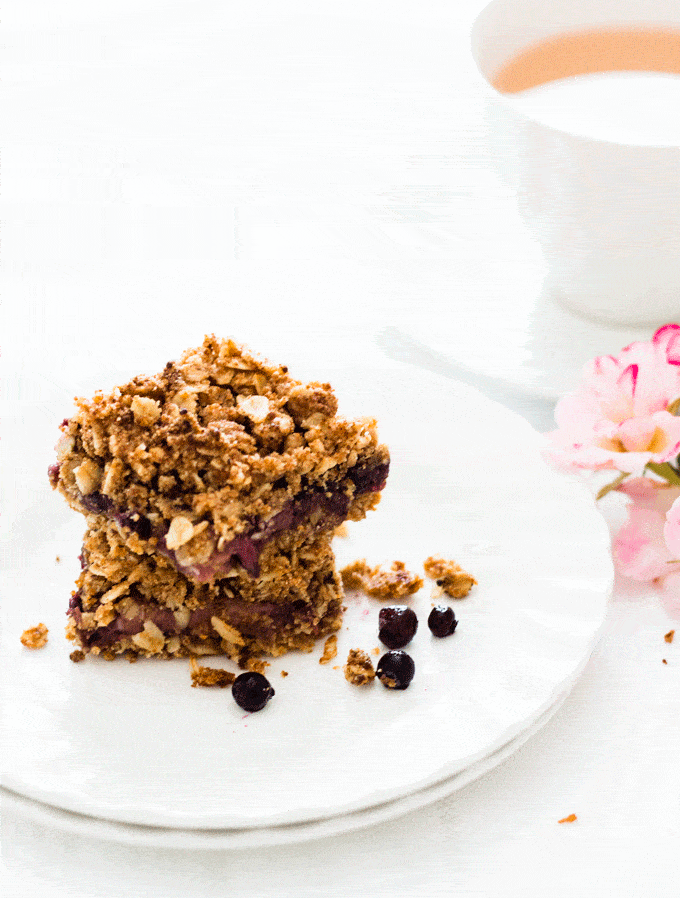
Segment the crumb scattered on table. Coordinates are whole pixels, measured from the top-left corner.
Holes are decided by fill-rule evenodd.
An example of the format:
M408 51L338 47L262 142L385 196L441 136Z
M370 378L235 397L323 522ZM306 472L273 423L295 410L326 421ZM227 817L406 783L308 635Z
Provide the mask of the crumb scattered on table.
M218 687L223 688L229 686L235 681L236 677L232 672L222 669L198 665L195 658L191 658L190 665L191 673L192 687Z
M23 632L20 638L21 643L27 648L32 649L38 649L44 647L48 641L47 637L48 629L44 622L27 629Z
M672 642L674 637L675 631L676 630L672 629L664 635L664 638L665 642L670 643Z
M331 635L325 641L323 653L319 660L319 664L327 664L334 658L337 656L337 635Z
M57 555L55 560L57 564L61 562L61 559L59 555Z
M283 679L289 675L287 671L283 670L281 670L280 674Z
M664 659L666 658L662 659L662 663L667 665L667 663L668 663L666 659Z
M576 821L577 819L577 815L572 813L564 818L560 819L557 823L571 823Z
M86 656L84 652L78 649L70 653L69 657L72 662L76 663L80 662L84 660Z
M351 649L348 656L344 669L345 678L353 685L364 685L369 683L375 678L375 672L371 659L365 651L358 649Z
M373 651L373 654L378 655L382 654L381 653L381 651L380 647L374 647L372 651Z
M348 589L360 589L371 597L391 600L414 594L423 586L423 580L420 576L407 571L404 563L400 561L394 561L388 570L378 565L370 568L365 559L360 559L343 568L340 573L344 587Z
M452 560L447 560L439 556L429 556L424 563L424 569L427 576L435 580L438 587L450 597L458 599L463 598L468 595L472 587L478 582L456 562Z

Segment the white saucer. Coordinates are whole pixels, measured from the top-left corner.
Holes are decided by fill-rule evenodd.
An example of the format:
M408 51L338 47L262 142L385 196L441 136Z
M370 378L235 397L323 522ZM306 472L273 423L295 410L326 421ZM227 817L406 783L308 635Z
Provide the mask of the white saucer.
M528 284L523 282L511 277L503 283L492 277L475 288L474 298L468 303L459 299L453 315L439 317L435 328L427 318L410 317L401 327L385 329L392 336L383 341L383 349L393 356L402 335L420 344L417 353L428 355L430 368L434 360L446 366L452 375L473 382L492 396L496 387L511 387L552 401L577 387L584 364L596 356L616 354L633 340L650 340L655 328L605 324L601 321L587 319L572 312L558 302L546 285L541 286L533 276ZM412 360L416 347L411 345Z

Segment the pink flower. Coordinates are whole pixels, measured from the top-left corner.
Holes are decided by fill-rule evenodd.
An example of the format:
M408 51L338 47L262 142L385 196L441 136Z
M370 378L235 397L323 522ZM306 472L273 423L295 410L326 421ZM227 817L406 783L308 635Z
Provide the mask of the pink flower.
M674 563L680 556L673 551L664 538L669 511L677 508L678 526L680 531L680 489L645 478L637 478L620 485L619 490L626 493L634 499L628 510L628 518L614 540L613 551L619 569L624 575L637 580L653 580L674 573L680 573L680 563Z
M650 342L635 342L624 348L618 356L601 356L584 367L582 389L562 398L557 405L554 416L559 429L548 435L552 444L551 457L557 464L570 469L599 469L612 468L629 473L641 473L648 462L662 463L675 459L680 453L680 418L668 411L669 406L680 397L680 325L670 324L658 329Z

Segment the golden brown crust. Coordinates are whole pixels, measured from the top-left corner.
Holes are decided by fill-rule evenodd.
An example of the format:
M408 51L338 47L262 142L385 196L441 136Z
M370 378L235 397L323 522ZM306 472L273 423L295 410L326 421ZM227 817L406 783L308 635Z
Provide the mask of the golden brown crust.
M375 677L375 671L371 660L368 654L364 651L360 649L350 649L344 669L344 674L347 681L354 685L365 685L371 682Z
M472 576L453 560L447 560L439 556L429 556L424 563L424 569L427 576L435 580L438 587L452 598L459 599L466 597L477 582Z
M344 588L361 590L372 597L392 600L415 594L423 585L423 580L420 576L410 573L402 561L394 561L389 569L379 566L371 567L367 564L365 559L360 559L343 568L340 572Z

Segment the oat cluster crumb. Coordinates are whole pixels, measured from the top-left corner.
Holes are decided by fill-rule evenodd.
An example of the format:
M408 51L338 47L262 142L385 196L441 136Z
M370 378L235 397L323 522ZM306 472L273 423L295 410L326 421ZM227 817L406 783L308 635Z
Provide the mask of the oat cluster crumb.
M365 685L371 682L375 677L375 671L371 660L368 654L364 651L360 649L350 649L344 669L345 679L353 685Z
M393 562L388 569L379 565L373 567L369 566L365 559L360 559L343 568L341 574L343 584L346 589L358 589L375 598L392 600L415 594L423 585L423 579L407 570L404 563L398 560Z
M665 642L670 643L672 643L675 634L675 630L673 629L664 634L664 638Z
M427 576L436 581L439 596L442 591L453 598L458 599L466 597L477 582L472 576L453 560L447 560L439 556L429 556L424 563L424 569Z
M37 625L27 629L23 632L20 638L21 643L27 648L32 649L38 649L43 647L47 644L48 638L48 628L43 622Z
M559 820L558 823L562 824L565 823L571 823L576 821L577 819L577 815L572 813L567 816L566 817Z
M71 652L69 656L70 660L75 663L78 663L84 660L86 656L82 650L77 649Z
M192 687L216 687L223 688L231 685L236 680L236 675L229 671L223 669L200 666L193 657L190 663L190 670L192 683Z
M322 655L319 660L319 664L327 664L337 656L337 635L331 635L326 639Z

